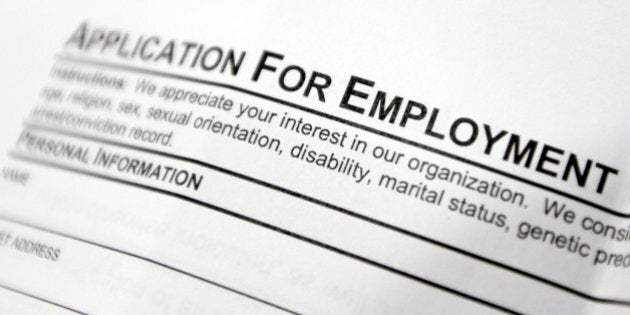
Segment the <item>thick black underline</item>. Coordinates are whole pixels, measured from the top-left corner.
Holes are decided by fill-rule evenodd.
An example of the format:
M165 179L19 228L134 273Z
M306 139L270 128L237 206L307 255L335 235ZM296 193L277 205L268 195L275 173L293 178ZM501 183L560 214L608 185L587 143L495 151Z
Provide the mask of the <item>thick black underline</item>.
M82 312L64 305L45 299L26 292L1 284L0 283L0 288L2 288L24 296L52 305L78 314L88 314L83 312Z
M12 151L9 155L16 159L45 166L113 182L130 186L165 195L192 203L214 211L258 226L298 240L366 264L392 273L408 279L449 293L494 309L513 314L519 314L519 313L506 307L494 303L468 294L407 272L378 262L333 246L282 228L244 215L185 195L162 189L145 185L130 181L91 172L59 164L41 160L13 152Z
M501 170L436 148L364 125L319 111L294 103L237 86L229 84L160 71L125 65L75 56L67 54L56 55L58 59L77 63L87 64L130 72L162 77L229 89L270 101L321 117L359 129L405 144L431 152L500 175L565 197L600 210L615 216L626 218L630 218L630 213L624 213L594 202L555 188Z
M292 314L301 314L297 312L243 292L225 285L219 283L166 264L150 258L119 249L99 243L54 230L0 215L0 220L42 231L55 235L70 239L104 249L128 256L153 264L201 281L242 296L256 301L261 303ZM65 307L52 302L41 299L41 300L61 307ZM33 160L31 162L42 164L44 163ZM85 313L80 312L67 308L78 313L85 314ZM54 165L46 165L50 167ZM23 160L23 158L17 157Z
M69 130L65 130L32 122L25 122L24 124L27 128L35 130L41 130L99 143L123 148L191 163L228 175L281 192L352 217L413 238L419 240L430 243L437 246L485 263L495 266L567 292L588 300L603 303L608 303L626 305L630 306L630 301L604 298L594 296L562 284L483 256L465 250L411 231L373 218L304 194L243 174L206 162L192 158L156 150L89 135Z

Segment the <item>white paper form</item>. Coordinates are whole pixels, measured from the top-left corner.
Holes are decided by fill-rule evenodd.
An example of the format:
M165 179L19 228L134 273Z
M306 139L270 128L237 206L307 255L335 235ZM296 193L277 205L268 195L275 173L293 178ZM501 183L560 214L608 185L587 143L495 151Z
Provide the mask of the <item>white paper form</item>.
M629 120L629 5L613 1L514 3L492 2L326 2L309 4L286 2L92 2L66 1L58 3L0 3L2 46L0 53L2 97L0 145L0 313L411 313L501 313L624 314L630 311L630 225L627 124Z

